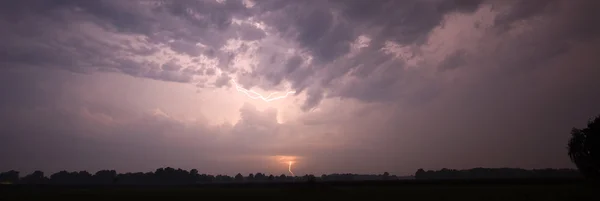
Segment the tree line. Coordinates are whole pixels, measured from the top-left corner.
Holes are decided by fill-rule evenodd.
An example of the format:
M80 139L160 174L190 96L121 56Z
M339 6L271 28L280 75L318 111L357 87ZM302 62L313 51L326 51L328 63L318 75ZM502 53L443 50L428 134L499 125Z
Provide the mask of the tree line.
M504 178L577 178L581 176L577 170L569 169L552 169L530 170L511 168L477 168L466 170L441 169L436 171L419 169L414 176L401 177L384 172L383 174L374 174L370 175L362 174L324 174L318 177L313 175L308 174L303 176L290 176L283 174L277 176L260 173L244 175L239 173L234 176L201 174L196 169L188 170L168 168L160 168L153 172L122 173L118 173L114 170L100 170L93 174L86 171L76 171L72 172L64 171L60 171L47 176L41 171L35 171L32 173L21 177L19 172L13 170L6 172L0 173L0 183L9 184L48 184L71 185L182 185L206 183L258 182L288 182L335 181L357 181L380 180L421 179L466 179L487 178L491 179Z
M537 169L529 170L514 168L476 168L465 170L459 170L442 168L444 169L436 171L430 170L426 171L422 169L417 170L415 174L415 179L517 179L540 178L581 178L581 174L575 169Z
M93 174L86 171L76 171L72 172L64 171L60 171L47 176L41 171L35 171L32 173L21 177L20 172L13 170L0 173L0 183L7 184L55 184L78 185L103 185L114 184L137 185L180 185L206 183L248 182L271 182L312 181L321 180L325 181L330 180L384 180L397 179L397 177L386 172L382 174L376 175L340 174L332 174L328 175L324 174L319 177L309 174L302 176L289 176L284 174L278 175L268 175L263 173L249 174L245 176L239 173L234 176L220 175L200 174L195 168L190 171L168 167L166 168L160 168L152 172L118 173L114 170L100 170Z

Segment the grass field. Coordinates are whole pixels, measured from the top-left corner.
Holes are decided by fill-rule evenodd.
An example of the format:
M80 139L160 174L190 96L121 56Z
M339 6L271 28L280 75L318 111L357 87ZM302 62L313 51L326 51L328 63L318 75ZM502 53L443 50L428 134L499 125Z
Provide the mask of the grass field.
M507 200L515 201L524 200L539 200L543 201L562 200L590 200L599 188L579 181L487 181L483 182L463 181L431 181L425 182L403 181L393 182L319 182L310 184L306 183L254 184L219 184L186 186L44 186L30 186L8 185L0 187L0 200L131 200L146 199L175 201L184 200L238 200L242 199L263 200L363 200L367 201L374 200L458 200L462 201Z

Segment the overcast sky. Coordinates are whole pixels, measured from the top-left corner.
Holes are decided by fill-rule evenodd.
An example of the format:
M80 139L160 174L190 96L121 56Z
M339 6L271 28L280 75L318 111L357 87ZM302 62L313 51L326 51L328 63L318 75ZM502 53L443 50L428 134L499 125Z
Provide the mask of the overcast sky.
M584 126L588 119L600 113L599 1L589 0L241 0L88 0L17 0L0 2L0 171L15 169L27 174L35 169L48 172L111 169L121 172L150 171L162 167L193 169L212 174L287 173L287 161L294 161L293 170L296 174L351 173L383 173L410 175L419 169L494 167L545 168L573 168L565 150L571 128ZM278 91L275 96L295 91L285 98L268 102L250 97L237 89L235 85L265 95Z

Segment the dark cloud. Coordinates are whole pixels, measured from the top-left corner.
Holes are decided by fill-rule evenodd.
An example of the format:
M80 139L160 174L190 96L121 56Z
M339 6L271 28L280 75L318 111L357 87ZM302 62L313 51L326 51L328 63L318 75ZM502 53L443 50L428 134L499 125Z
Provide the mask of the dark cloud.
M297 92L303 91L310 76L316 74L313 72L326 68L324 77L318 76L324 86L328 86L330 82L358 68L360 72L368 74L378 68L381 63L387 62L379 49L383 47L386 41L393 41L400 44L409 45L415 44L419 45L423 44L431 31L442 23L444 15L454 12L469 13L474 12L482 2L477 0L459 1L396 1L377 0L377 1L305 1L300 2L282 1L259 1L256 5L260 11L270 11L258 17L271 26L283 37L295 40L302 49L310 53L314 58L311 71L299 72L284 78L290 81ZM372 39L371 46L367 49L373 52L359 54L377 58L374 63L362 61L375 59L360 56L353 58L354 62L340 62L335 60L344 60L340 57L349 53L351 44L356 40L359 35L366 35ZM281 74L260 73L277 84L283 79ZM318 96L308 98L315 101L323 96L311 93ZM369 93L385 93L384 90L377 92L369 90ZM366 86L365 88L376 88L376 86ZM329 69L330 65L337 67ZM392 76L388 72L387 76ZM308 103L304 105L313 105Z
M296 23L297 26L295 30L297 33L296 40L303 46L309 49L318 61L328 62L345 53L348 52L350 43L354 38L351 30L349 26L335 23L332 14L330 10L322 10L319 9L310 11L303 16L298 16Z
M262 30L251 25L245 23L235 27L239 30L237 32L242 40L250 41L259 40L265 37L266 35L266 33Z
M264 21L269 25L275 28L282 36L296 40L302 47L311 52L317 61L326 63L347 52L349 48L349 44L354 38L353 31L347 23L336 21L332 13L332 8L324 1L290 2L278 1L266 1L262 2L257 2L256 6L269 12L259 18Z
M270 59L270 63L266 65L266 61L261 62L260 66L265 68L261 69L257 69L257 73L253 74L255 78L259 78L264 75L270 83L263 84L259 84L260 87L268 89L278 85L284 80L286 80L290 82L292 88L302 91L304 87L309 86L305 83L301 83L307 81L306 79L311 76L313 72L310 65L306 66L303 58L297 55L295 55L290 57L283 61L278 61L276 62L272 59ZM272 54L274 56L277 54ZM277 57L270 57L275 58Z
M222 73L216 80L214 84L217 87L230 86L230 82L231 78L227 75L228 74Z
M376 1L334 1L343 8L341 10L344 16L351 20L362 24L363 28L369 28L382 29L378 35L373 35L373 38L392 40L402 44L421 43L425 42L425 38L430 31L441 23L445 14L452 12L474 12L482 1L478 0L446 0L422 1L414 0L406 1L378 0Z
M313 87L308 89L307 92L307 99L304 103L301 108L303 111L307 111L316 107L322 101L323 97L323 92L321 88L317 87Z
M167 62L162 65L162 69L168 71L178 71L183 67L178 64L177 65L177 60L171 60Z
M223 4L213 1L171 1L153 4L145 1L116 1L112 0L98 1L45 1L28 0L16 2L2 2L3 17L0 21L2 28L0 43L4 50L0 55L3 63L12 66L23 65L66 69L75 72L89 72L100 71L121 72L135 76L142 76L169 81L188 82L194 79L189 75L183 75L172 72L164 72L151 66L145 66L154 61L133 58L148 56L158 52L158 45L166 45L176 52L196 57L202 55L220 58L220 67L226 69L232 58L230 54L214 52L224 44L227 39L236 37L230 28L233 17L244 17L249 16L241 1L229 1ZM261 32L249 27L241 27L243 39L258 39L262 37ZM165 70L176 70L181 68L167 62ZM198 47L196 43L202 43L206 48Z
M502 27L506 29L513 23L520 20L525 20L529 18L537 16L545 10L548 6L553 4L557 2L556 0L534 0L530 1L507 1L506 3L512 4L512 8L506 12L502 13L495 18L494 24L497 26Z
M54 66L77 72L92 72L96 70L126 73L135 76L141 76L169 81L188 82L193 80L193 74L172 71L180 69L170 63L155 64L151 61L133 60L122 55L134 56L147 55L157 52L155 45L166 45L176 52L196 57L202 55L219 59L218 67L225 72L233 73L237 70L230 67L236 54L218 51L228 38L239 37L244 40L258 40L265 37L265 32L247 23L236 25L231 22L234 17L243 18L258 14L255 19L262 20L275 29L277 35L296 41L304 51L308 51L314 58L313 63L307 67L299 67L301 59L297 56L292 58L288 62L263 65L267 62L261 62L261 66L281 65L285 68L264 68L253 75L257 78L264 77L270 82L258 82L260 88L270 89L285 80L290 82L299 94L318 78L312 78L317 71L321 71L341 56L349 52L351 43L362 33L374 39L372 50L376 51L386 39L404 44L421 43L430 31L440 23L444 14L451 12L471 12L480 5L478 1L409 1L405 2L389 1L350 2L336 1L327 2L323 1L305 2L265 1L257 2L254 9L246 9L241 1L227 1L223 4L215 1L171 1L155 4L132 1L103 1L89 2L69 1L47 4L35 1L39 7L48 7L50 11L42 12L36 15L28 15L26 20L45 19L49 23L39 24L45 27L43 33L50 33L27 38L31 48L15 36L5 41L19 41L7 46L17 50L0 56L7 62L18 64ZM360 72L367 73L378 67L377 63L357 65L359 59L355 59L355 64L326 70L326 77L320 81L325 85L361 65ZM83 23L91 29L87 35L80 34L81 28L68 29L68 36L58 35L61 22L76 22ZM144 39L121 39L121 44L108 42L117 39L103 36L116 33L123 34L137 34L148 37ZM35 33L30 26L18 26L10 29L28 33ZM29 8L13 2L12 8L32 12L36 7ZM47 45L36 47L54 40L58 49L49 49ZM369 54L374 57L382 57L373 52ZM168 67L157 69L154 65L160 65ZM149 45L139 47L136 42ZM24 16L23 11L14 15ZM401 12L396 12L396 8L402 8ZM201 48L196 43L206 45ZM208 70L206 75L213 75ZM74 53L71 49L79 50Z
M502 30L498 32L491 33L489 37L506 38L506 42L496 47L493 55L489 55L486 59L493 59L499 67L497 67L497 73L512 75L516 75L537 70L543 70L547 66L552 64L554 58L559 57L571 51L575 44L593 42L596 38L593 33L600 33L600 29L592 25L594 23L592 19L596 19L598 15L590 9L600 7L600 4L592 1L575 1L571 2L563 1L551 1L547 3L539 3L547 9L537 11L537 15L527 15L522 17L517 20L499 21L494 22L497 29L493 29L493 31ZM517 2L510 7L509 12L514 10L527 9L520 7L527 4ZM509 30L520 34L510 34ZM505 28L510 26L510 30ZM505 22L501 25L499 22Z
M304 48L310 51L317 61L329 62L349 51L350 43L354 41L358 35L365 34L377 40L392 40L402 44L423 43L429 32L441 23L445 14L452 12L472 12L476 10L481 2L477 0L459 1L402 1L379 0L375 1L314 1L302 2L280 1L266 1L258 2L257 6L270 13L261 16L269 25L274 27L285 37L293 38Z
M401 66L387 65L387 67L382 67L378 68L377 72L374 72L363 79L357 79L341 86L332 91L332 93L328 94L331 97L337 97L354 98L359 100L368 102L377 101L390 101L397 100L402 93L404 87L400 85L402 78L409 77L414 75L405 75L401 74L402 68Z
M203 48L196 46L194 43L185 41L174 41L170 46L172 50L179 53L186 54L190 56L195 57L202 55L203 51Z
M455 69L466 63L465 58L466 54L466 50L458 50L453 53L449 55L440 63L438 68L442 71Z
M182 72L186 74L190 74L203 75L204 73L204 71L200 68L198 68L194 66L189 66L185 68L183 68Z
M599 7L595 3L575 2L571 3L561 1L555 2L541 3L541 6L553 6L559 10L555 12L530 11L532 16L544 17L548 23L541 23L536 19L521 22L529 26L531 31L525 31L517 37L512 38L508 32L493 32L484 40L503 40L501 38L512 42L501 44L489 51L491 55L478 57L477 51L474 55L468 55L466 50L459 49L448 55L438 65L439 70L446 70L469 64L466 59L488 60L486 66L498 66L496 73L504 73L508 76L524 73L524 70L531 70L544 67L552 59L566 53L575 41L589 40L591 36L590 32L597 32L590 20L595 18L594 13L587 9L591 7ZM399 99L409 99L422 96L429 97L441 92L438 86L443 84L439 83L417 89L405 85L417 86L424 83L435 83L435 81L428 79L419 80L419 73L415 74L405 72L405 61L393 61L391 56L377 52L378 46L373 45L362 51L356 56L336 65L337 68L328 69L323 83L329 83L350 72L358 79L331 89L328 96L333 97L350 97L365 101L391 101ZM500 22L510 24L517 21L517 19L525 20L529 18L525 16L518 17L514 12L524 12L521 7L529 3L519 1L511 5L508 11L514 20L503 21L501 17L493 22L499 27ZM473 12L478 2L473 0L472 4L463 4L464 8L443 9L448 11ZM416 3L413 8L417 9L429 3ZM417 48L409 50L413 53L421 54ZM429 31L424 31L422 37L429 37ZM489 74L491 76L502 79L500 74ZM410 34L396 34L405 37L410 37ZM402 44L403 40L391 39ZM419 20L407 20L411 23ZM570 12L577 9L581 12ZM395 26L387 25L388 29ZM369 10L367 5L364 5L367 11ZM385 34L378 36L385 38ZM376 22L386 21L382 19ZM496 62L490 65L490 61ZM424 64L422 68L428 68ZM415 85L409 83L420 83ZM481 46L485 46L482 41ZM424 30L430 30L432 27ZM374 10L382 10L378 8Z
M301 66L304 61L303 60L300 56L294 56L287 61L285 65L285 69L284 73L287 74L293 73L295 71Z
M216 71L215 68L207 68L205 72L205 74L210 75L215 75Z
M114 72L122 72L126 74L138 77L142 77L159 80L185 83L189 82L193 80L193 74L188 74L184 72L177 71L182 67L172 61L170 61L162 65L162 66L155 62L138 62L130 60L124 59L117 59L113 68L103 70L105 71Z

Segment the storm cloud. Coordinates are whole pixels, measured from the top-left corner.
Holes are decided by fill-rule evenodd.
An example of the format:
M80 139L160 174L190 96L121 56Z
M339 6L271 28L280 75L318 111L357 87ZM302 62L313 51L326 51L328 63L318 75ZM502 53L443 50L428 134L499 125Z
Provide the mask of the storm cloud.
M218 0L128 1L111 0L91 1L63 0L59 1L24 0L0 2L0 157L5 158L0 169L45 170L118 168L129 171L151 170L160 166L202 167L211 173L281 171L261 161L273 155L301 156L297 172L311 173L342 172L390 172L410 175L418 168L522 167L527 168L572 167L564 150L571 127L578 127L600 112L600 80L600 60L596 55L600 44L598 22L600 5L597 1L539 0L366 0L362 1L324 0ZM267 103L238 92L238 86L261 94L295 92L287 98Z

